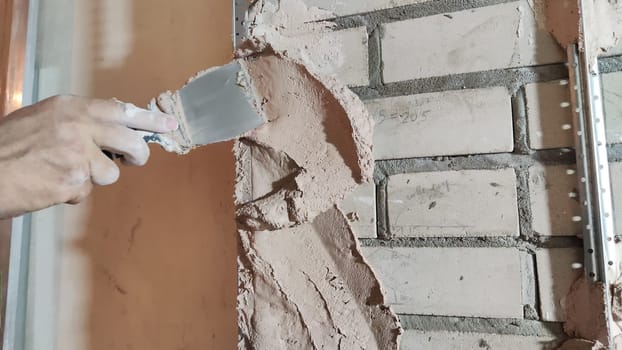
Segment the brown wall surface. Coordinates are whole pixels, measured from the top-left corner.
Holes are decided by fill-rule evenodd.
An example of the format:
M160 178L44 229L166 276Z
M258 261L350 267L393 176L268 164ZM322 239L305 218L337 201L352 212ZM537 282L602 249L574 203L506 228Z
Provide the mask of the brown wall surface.
M65 231L61 249L58 332L58 349L114 350L119 349L233 349L237 341L236 314L236 239L233 202L234 167L231 142L203 147L185 156L169 154L154 146L149 164L141 168L122 167L120 181L113 186L96 189L86 203L65 209L64 225ZM231 2L224 0L90 0L74 2L72 88L74 93L105 98L115 97L144 107L159 92L179 88L189 76L202 69L226 63L231 58Z

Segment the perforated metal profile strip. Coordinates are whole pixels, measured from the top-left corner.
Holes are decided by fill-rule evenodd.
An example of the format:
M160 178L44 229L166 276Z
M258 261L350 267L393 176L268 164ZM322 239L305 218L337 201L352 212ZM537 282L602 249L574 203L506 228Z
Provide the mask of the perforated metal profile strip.
M574 121L577 168L577 176L579 180L579 196L583 215L579 218L582 225L586 275L593 281L598 281L606 283L617 275L617 266L615 256L615 247L610 177L607 156L606 141L601 83L596 62L589 63L586 57L576 45L568 48L569 68Z
M575 147L577 166L577 178L580 179L578 190L578 196L581 202L582 216L582 225L584 253L584 268L586 273L593 281L597 281L602 273L598 268L598 249L595 240L594 232L591 228L593 227L593 219L591 209L592 204L591 195L589 190L590 176L588 169L589 167L586 155L588 153L586 141L583 135L585 134L584 115L584 110L582 94L582 77L580 71L578 49L576 45L568 47L569 73L571 89L571 95L573 110Z
M239 43L240 43L246 39L247 28L246 15L250 5L250 0L233 0L233 45L234 49L238 47Z

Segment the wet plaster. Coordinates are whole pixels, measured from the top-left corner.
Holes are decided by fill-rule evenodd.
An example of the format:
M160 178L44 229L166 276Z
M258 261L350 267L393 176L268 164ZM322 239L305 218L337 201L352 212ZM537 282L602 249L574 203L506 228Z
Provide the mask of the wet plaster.
M371 121L362 103L354 94L334 80L313 75L304 65L279 53L268 51L245 58L251 82L262 103L261 109L270 123L248 134L236 145L237 171L237 217L240 241L238 305L241 349L333 348L352 349L363 347L370 349L396 349L400 328L396 316L385 304L382 289L374 273L360 253L358 242L345 216L337 207L342 198L360 183L371 180L373 169L371 158Z
M305 11L304 6L295 1L282 1L276 9L268 2L258 1L250 11L251 39L238 53L250 78L250 86L258 98L258 110L268 122L263 126L247 134L236 144L235 151L237 163L236 196L239 243L238 314L239 338L238 349L253 349L327 348L336 349L397 349L401 330L397 317L385 303L382 288L375 275L359 251L359 244L346 218L338 207L343 198L358 185L373 180L373 162L371 150L372 122L361 100L345 86L325 73L326 62L312 60L299 47L298 30L288 31L296 21L299 11ZM323 24L306 29L316 36L306 34L307 40L315 41L328 26ZM324 60L339 60L339 48L327 45Z
M568 73L564 64L524 67L419 79L396 83L386 84L382 81L382 68L380 40L383 36L380 24L507 2L508 1L482 1L429 2L332 19L332 29L343 29L366 25L369 38L369 67L370 85L365 87L355 87L351 89L363 100L375 98L459 89L505 86L512 95L515 135L515 151L511 154L504 154L377 161L374 176L377 188L378 239L362 239L359 243L365 246L378 246L443 247L448 246L465 247L517 247L530 252L538 248L555 248L581 245L581 241L573 237L534 237L530 230L531 212L529 206L526 168L532 163L557 164L574 164L574 153L567 149L533 151L529 149L527 141L523 86L528 83L567 79ZM389 175L417 171L471 169L496 169L508 166L514 167L517 171L519 194L519 209L521 213L521 238L487 238L483 239L441 238L393 238L389 231L386 207L386 182ZM557 336L564 337L559 324L524 320L497 320L405 315L399 315L405 329L428 329L468 331L476 330L492 333L522 334L527 335L551 332ZM246 138L237 145L238 171L249 173L257 162L252 160L252 155L266 150ZM254 199L252 191L254 185L263 183L254 177L238 177L237 188L238 203L249 203ZM601 67L608 71L622 70L622 63L618 57L612 57L601 61ZM250 253L244 248L241 252L241 276L248 276L244 267L253 265L244 256ZM526 305L525 314L527 319L537 318L537 313L532 305ZM622 159L622 150L618 152L616 146L612 146L610 157ZM283 172L290 177L284 181L289 183L300 168L294 165L294 173ZM253 241L242 242L241 247L250 247ZM241 238L250 231L241 230ZM282 185L283 181L274 180L274 184Z

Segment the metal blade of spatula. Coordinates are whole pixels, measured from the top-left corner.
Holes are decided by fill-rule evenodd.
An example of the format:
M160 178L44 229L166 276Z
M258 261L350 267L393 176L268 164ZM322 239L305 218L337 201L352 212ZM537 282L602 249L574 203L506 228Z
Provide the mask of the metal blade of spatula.
M237 60L226 65L209 71L190 82L179 91L179 95L183 110L187 132L193 147L214 143L231 139L260 126L265 122L263 117L259 115L255 106L255 97L252 93L246 71Z
M264 124L265 120L257 111L255 97L250 87L250 83L247 73L239 61L235 60L223 66L211 69L198 76L174 94L176 102L174 110L169 112L174 113L180 123L179 129L171 135L144 132L144 138L146 142L159 144L170 152L184 153L199 146L229 140L237 137ZM154 100L149 108L153 110L160 110ZM104 151L112 159L122 157Z

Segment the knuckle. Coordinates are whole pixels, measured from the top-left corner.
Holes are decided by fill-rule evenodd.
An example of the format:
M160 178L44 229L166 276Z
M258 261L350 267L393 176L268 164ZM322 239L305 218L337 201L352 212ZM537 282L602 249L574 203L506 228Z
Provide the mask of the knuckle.
M87 166L71 165L67 170L63 178L63 184L67 186L79 186L84 184L89 179L90 174Z
M123 113L123 109L120 103L113 99L107 100L98 100L94 99L90 100L86 103L86 113L91 119L102 120L118 119L116 118Z

